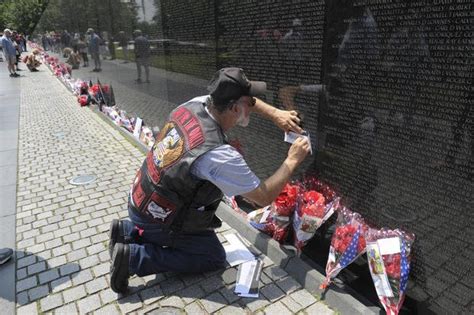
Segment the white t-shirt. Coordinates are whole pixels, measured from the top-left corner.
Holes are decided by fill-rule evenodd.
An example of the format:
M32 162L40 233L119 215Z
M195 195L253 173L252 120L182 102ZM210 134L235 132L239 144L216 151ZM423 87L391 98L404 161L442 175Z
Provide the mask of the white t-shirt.
M225 195L230 196L241 195L256 189L260 184L260 180L250 169L240 153L231 145L225 144L214 149L200 156L193 164L191 169L191 173L201 179L208 180L218 187Z

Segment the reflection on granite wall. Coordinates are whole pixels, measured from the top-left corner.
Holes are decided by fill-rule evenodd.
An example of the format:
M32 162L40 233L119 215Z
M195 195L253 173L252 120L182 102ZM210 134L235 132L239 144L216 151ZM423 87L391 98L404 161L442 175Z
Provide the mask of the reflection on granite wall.
M415 256L408 295L419 303L411 309L412 313L429 311L455 313L473 311L474 272L471 267L474 256L473 207L473 161L474 155L473 60L474 20L473 6L470 0L335 0L331 1L299 0L238 1L233 0L186 1L154 0L158 14L151 25L133 24L133 28L143 28L152 43L152 66L149 85L134 83L136 72L134 63L123 64L120 45L116 45L118 60L103 61L103 72L93 74L88 67L73 72L74 76L113 84L119 107L143 118L149 125L161 125L172 108L192 97L206 93L206 82L215 70L224 66L239 66L244 68L251 79L267 81L270 87L265 99L277 107L298 110L304 118L305 128L311 133L315 154L307 159L299 173L316 172L339 191L348 205L379 226L402 227L416 234ZM282 147L283 134L270 123L255 117L248 128L235 131L230 136L240 138L249 164L261 178L272 175L286 155L286 146ZM133 50L133 38L129 35L129 48ZM43 34L46 22L38 24ZM82 32L86 31L69 27L71 31ZM133 13L133 7L121 7Z

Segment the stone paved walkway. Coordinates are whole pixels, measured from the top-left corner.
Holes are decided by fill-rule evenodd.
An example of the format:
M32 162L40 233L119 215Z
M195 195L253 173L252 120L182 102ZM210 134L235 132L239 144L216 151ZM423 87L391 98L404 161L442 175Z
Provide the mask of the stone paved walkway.
M16 232L16 301L18 314L52 313L56 314L95 313L99 314L130 313L205 314L209 313L230 314L333 314L332 310L315 298L269 259L262 256L265 265L261 278L260 299L240 298L233 294L237 269L229 267L218 272L190 275L168 273L145 277L133 277L130 281L131 292L126 296L116 295L110 288L109 268L110 264L107 248L109 223L113 218L126 218L126 195L135 172L144 158L143 154L120 134L89 109L79 107L75 99L55 77L44 66L39 73L26 73L22 80L20 119ZM83 186L75 186L68 183L72 177L83 174L92 174L98 177L96 182ZM219 238L224 242L223 234L236 232L225 223L219 231Z

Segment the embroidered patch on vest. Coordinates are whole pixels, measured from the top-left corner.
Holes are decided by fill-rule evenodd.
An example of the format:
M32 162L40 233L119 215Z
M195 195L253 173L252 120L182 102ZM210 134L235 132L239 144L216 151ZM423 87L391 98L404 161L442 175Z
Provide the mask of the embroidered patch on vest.
M176 206L172 203L163 197L159 195L155 192L152 193L150 200L146 208L147 212L156 220L160 220L164 223L168 217L176 210Z
M142 203L145 198L145 194L141 185L141 171L139 171L134 181L132 191L132 196L133 202L136 207L140 208Z
M152 150L153 153L152 157L154 166L159 169L165 168L170 166L180 159L184 153L184 141L177 129L174 123L168 122L161 131L154 146Z
M160 171L159 171L154 163L154 160L153 153L151 150L148 154L146 159L148 174L151 180L154 184L157 184L159 181L161 176L160 175Z
M182 107L173 112L172 118L178 123L185 134L185 138L187 139L188 143L189 150L191 150L204 142L204 134L198 119L186 108Z

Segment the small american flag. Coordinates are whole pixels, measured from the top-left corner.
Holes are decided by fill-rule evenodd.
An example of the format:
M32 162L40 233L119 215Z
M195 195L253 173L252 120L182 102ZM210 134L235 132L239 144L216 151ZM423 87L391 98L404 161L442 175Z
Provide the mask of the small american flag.
M410 268L410 266L407 258L406 245L405 241L402 238L401 247L401 264L400 285L400 293L403 294L406 290Z
M360 233L360 226L359 226L351 241L351 242L346 250L343 254L341 258L340 263L341 268L345 268L348 265L356 258L357 254L357 250L359 241Z

